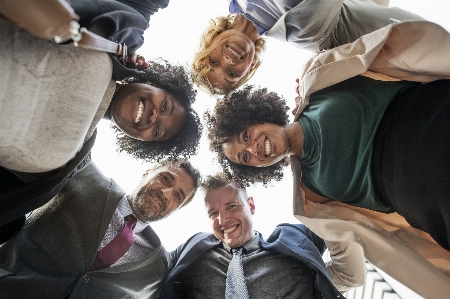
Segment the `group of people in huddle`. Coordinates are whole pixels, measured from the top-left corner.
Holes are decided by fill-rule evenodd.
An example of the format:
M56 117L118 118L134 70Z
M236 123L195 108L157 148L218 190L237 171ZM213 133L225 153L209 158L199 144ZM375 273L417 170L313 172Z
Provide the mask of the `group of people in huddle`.
M169 0L70 0L70 5L79 18L78 24L107 39L127 45L129 54L123 57L43 39L5 18L0 18L0 46L2 55L0 92L0 298L342 298L344 292L365 284L365 259L427 299L447 298L450 288L450 33L417 15L391 6L384 0L229 0L229 13L212 19L203 33L190 68L161 59L150 61L136 54L153 14L170 5ZM267 38L275 38L311 52L312 57L299 71L293 112L295 120L289 124L289 104L277 93L248 83L263 61ZM90 156L97 132L96 127L101 119L108 119L115 132L118 151L155 165L144 173L136 188L129 194L101 172ZM294 214L299 223L278 225L266 240L253 224L256 201L245 189L255 183L266 185L281 180L288 164L292 169ZM212 232L195 234L172 252L167 252L151 225L190 203L199 188ZM203 177L188 159L197 153L203 130L223 172ZM201 118L193 108L198 88L210 95L216 106ZM328 248L330 260L324 262L323 255Z

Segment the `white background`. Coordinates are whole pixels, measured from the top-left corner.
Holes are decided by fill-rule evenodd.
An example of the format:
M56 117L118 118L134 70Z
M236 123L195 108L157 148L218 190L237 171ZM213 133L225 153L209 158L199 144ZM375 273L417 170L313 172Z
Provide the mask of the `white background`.
M149 59L160 57L189 66L194 53L197 48L200 36L211 18L221 15L226 15L228 11L228 4L226 0L197 1L193 0L171 0L169 6L151 17L150 26L145 35L145 45L137 52ZM283 95L290 105L295 97L294 88L299 67L311 54L279 41L268 39L265 59L250 83L262 86ZM292 215L291 197L292 187L290 168L286 168L284 180L266 188L259 185L248 189L248 193L254 197L256 204L255 227L267 238L277 224L284 222L296 223L297 221ZM130 192L137 184L142 173L152 165L130 159L126 154L117 154L114 142L114 137L107 121L102 120L99 126L97 140L93 150L93 159L103 172L115 180L125 191ZM197 192L193 202L165 219L152 224L167 249L172 250L192 235L200 231L210 231L209 223L203 205L203 194ZM450 0L432 1L398 1L391 1L391 6L396 6L415 13L450 30ZM216 173L219 169L213 160L214 155L208 151L208 143L204 131L199 153L190 160L204 175ZM201 117L206 108L212 108L216 100L199 91L194 107Z

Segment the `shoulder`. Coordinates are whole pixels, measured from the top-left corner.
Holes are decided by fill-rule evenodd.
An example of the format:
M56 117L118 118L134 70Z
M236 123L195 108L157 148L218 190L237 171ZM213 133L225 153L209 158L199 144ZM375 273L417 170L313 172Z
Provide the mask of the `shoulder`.
M220 242L212 233L200 232L199 232L190 237L185 243L184 245L185 249L189 248L189 249L198 244L203 244L207 246L210 245L215 245Z
M95 163L91 160L83 169L78 172L71 178L69 180L65 187L61 191L66 195L70 193L78 197L94 197L98 196L117 197L120 199L126 192L116 183L112 179L108 177L99 169Z
M290 232L294 234L307 234L305 233L309 230L305 225L301 224L295 224L285 223L281 223L276 226L273 233L278 232L276 231Z
M293 224L283 223L278 225L266 241L273 244L280 242L282 242L289 246L296 247L308 248L314 251L319 250L322 254L326 248L324 241L318 236L303 224Z

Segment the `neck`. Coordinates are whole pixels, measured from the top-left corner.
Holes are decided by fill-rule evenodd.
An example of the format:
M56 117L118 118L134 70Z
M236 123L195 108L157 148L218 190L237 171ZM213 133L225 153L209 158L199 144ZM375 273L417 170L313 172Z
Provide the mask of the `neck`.
M303 150L304 134L301 126L299 122L295 122L295 123L288 124L285 128L289 144L289 148L288 153L289 155L293 155L297 157L301 157L302 155Z
M235 18L233 25L232 24L231 29L234 29L240 31L246 35L255 43L257 39L259 36L259 34L256 28L251 21L247 20L243 15L237 15Z

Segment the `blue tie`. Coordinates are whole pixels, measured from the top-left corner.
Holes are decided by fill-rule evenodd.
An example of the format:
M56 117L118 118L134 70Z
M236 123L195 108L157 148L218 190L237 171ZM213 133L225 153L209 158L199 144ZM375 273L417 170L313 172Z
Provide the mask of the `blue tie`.
M232 249L233 257L229 264L227 274L225 294L225 299L249 299L248 291L246 286L243 268L242 259L241 252L242 254L242 248L238 248L236 249Z

